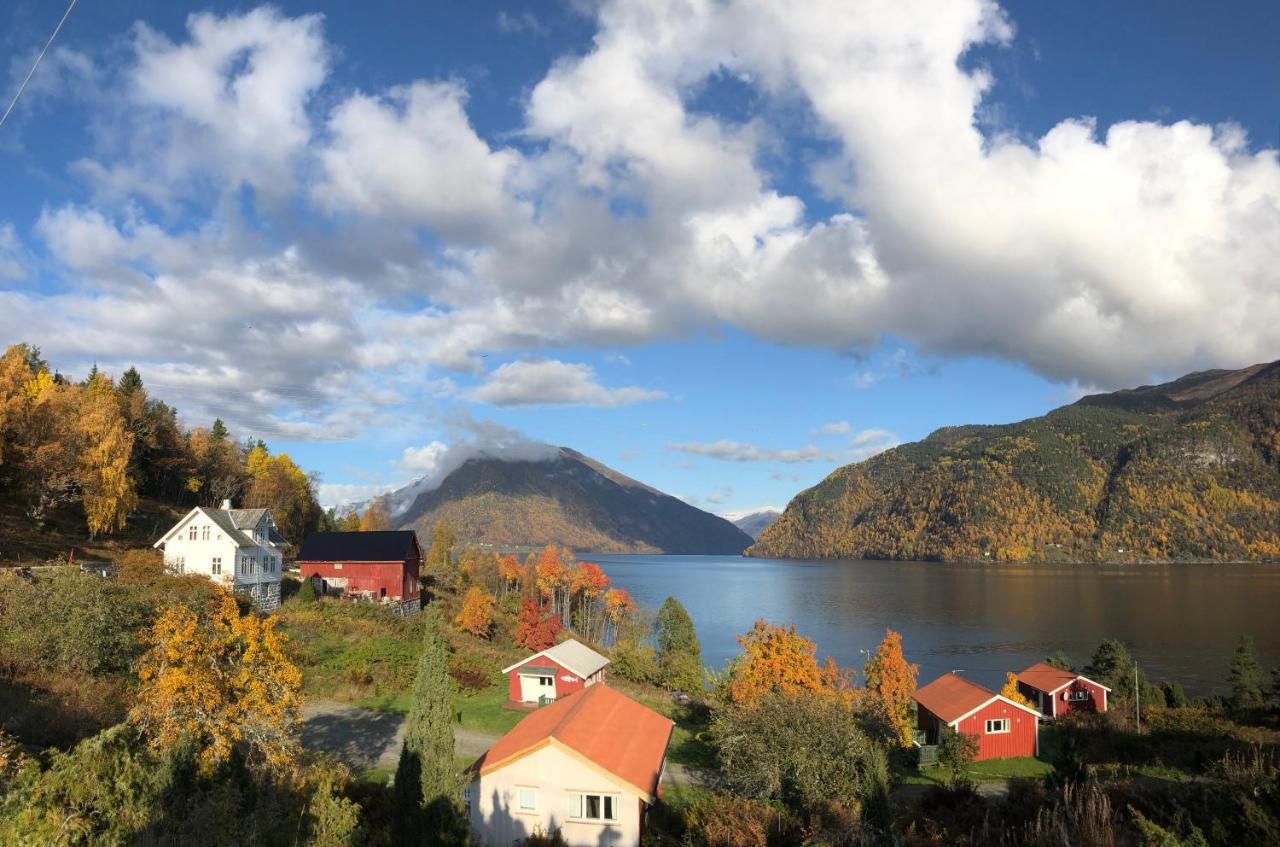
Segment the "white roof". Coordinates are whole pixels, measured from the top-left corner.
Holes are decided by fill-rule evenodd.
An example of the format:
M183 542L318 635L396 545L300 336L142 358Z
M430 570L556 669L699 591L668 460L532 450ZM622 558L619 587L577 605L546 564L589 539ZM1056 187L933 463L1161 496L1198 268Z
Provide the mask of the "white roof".
M585 679L609 664L610 660L578 641L570 639L524 659L504 669L501 673L505 674L540 657L545 657Z

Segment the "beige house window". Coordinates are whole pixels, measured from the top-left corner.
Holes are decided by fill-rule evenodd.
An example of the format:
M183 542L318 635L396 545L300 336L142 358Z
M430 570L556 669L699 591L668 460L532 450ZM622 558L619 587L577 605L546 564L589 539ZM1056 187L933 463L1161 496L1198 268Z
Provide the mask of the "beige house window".
M210 526L206 525L202 527L202 540L208 541L210 537Z
M618 800L615 795L601 794L583 794L570 794L570 817L574 819L592 821L616 821Z
M188 527L188 540L194 541L197 540L197 526L193 524Z
M532 812L537 810L537 789L530 787L517 787L517 810L521 812Z

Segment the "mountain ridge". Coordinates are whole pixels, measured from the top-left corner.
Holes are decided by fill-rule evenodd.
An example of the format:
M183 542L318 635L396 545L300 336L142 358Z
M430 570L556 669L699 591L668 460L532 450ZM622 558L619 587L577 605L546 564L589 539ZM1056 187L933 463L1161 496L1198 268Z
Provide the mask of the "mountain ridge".
M395 519L397 528L415 530L426 541L437 523L443 521L453 529L460 543L511 546L559 544L584 551L739 555L753 539L725 519L703 511L569 448L559 447L549 459L507 459L482 453L466 459L429 490L421 491Z
M1041 561L1132 561L1275 560L1280 554L1280 361L1234 370L1201 371L1161 384L1087 396L1041 416L1010 424L944 426L918 442L901 445L862 462L837 469L819 484L797 495L746 554L775 557Z

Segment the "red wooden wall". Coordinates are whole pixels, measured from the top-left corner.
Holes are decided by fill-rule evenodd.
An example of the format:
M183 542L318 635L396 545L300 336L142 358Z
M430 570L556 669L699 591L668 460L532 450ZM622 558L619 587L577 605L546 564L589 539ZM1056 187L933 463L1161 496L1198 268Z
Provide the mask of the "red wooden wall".
M958 727L959 731L977 736L979 740L978 760L1030 756L1036 755L1037 717L1028 712L997 699L962 721ZM1010 722L1010 732L1002 734L985 734L985 720L1007 718Z
M337 569L333 561L297 562L301 574L305 579L317 574L325 580L346 579L346 593L352 594L367 591L378 597L384 587L388 598L398 600L410 600L419 596L418 560L414 558L407 561L375 562L362 562L342 561L342 569Z
M557 671L555 679L555 695L557 699L582 689L586 684L583 679L546 656L538 656L523 663L509 673L509 701L517 703L521 701L522 692L519 676L523 667L527 665L556 667ZM572 676L572 680L565 679Z

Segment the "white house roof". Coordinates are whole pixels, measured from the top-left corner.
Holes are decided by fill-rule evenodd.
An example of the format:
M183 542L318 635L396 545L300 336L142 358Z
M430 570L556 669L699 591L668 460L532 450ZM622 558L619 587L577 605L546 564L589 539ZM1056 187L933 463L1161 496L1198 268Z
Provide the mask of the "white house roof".
M570 639L524 659L504 669L501 673L505 674L540 657L545 657L585 679L609 664L610 660L578 641Z
M253 547L260 545L243 532L241 528L250 529L255 527L263 515L267 513L266 509L227 510L205 507L195 507L152 546L159 547L169 540L197 513L202 514L221 529L225 535L239 547ZM276 544L288 543L273 531L271 541Z

